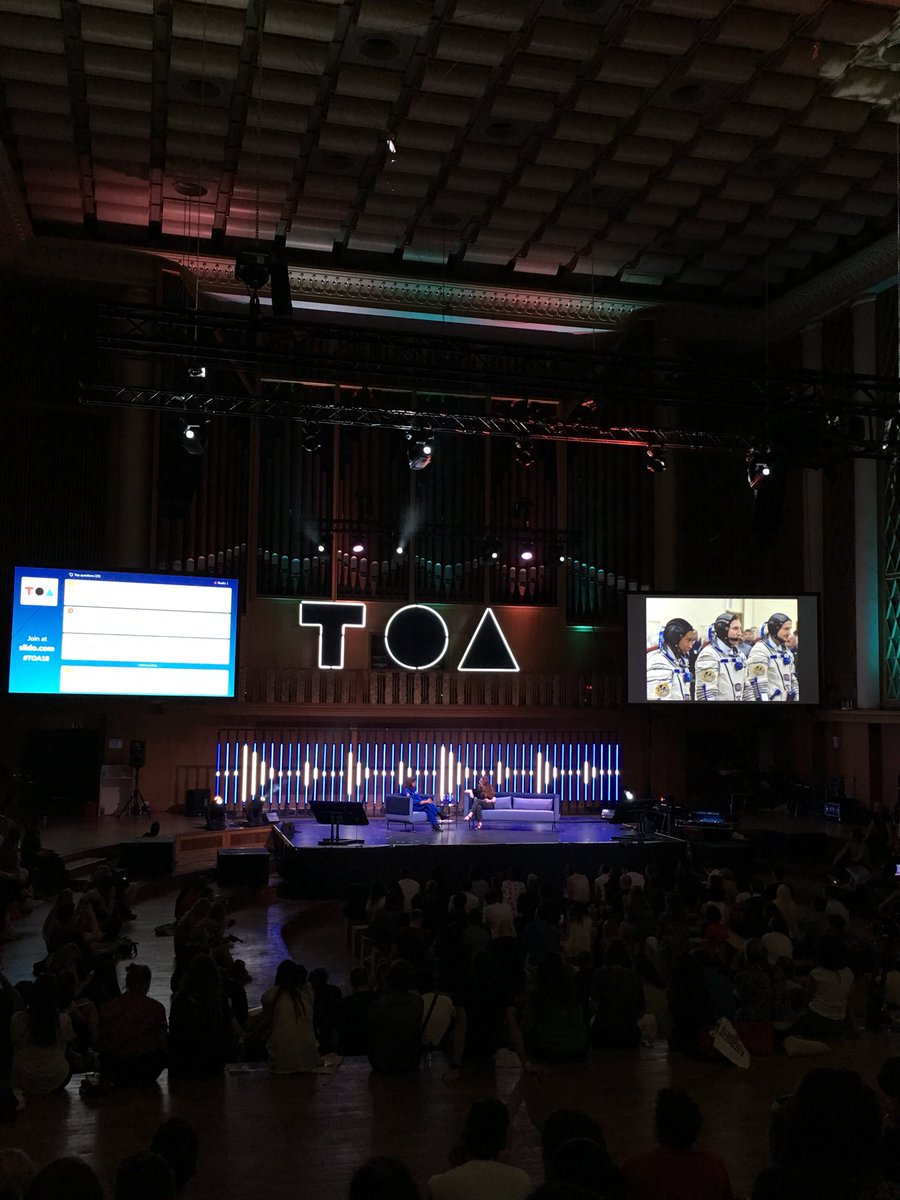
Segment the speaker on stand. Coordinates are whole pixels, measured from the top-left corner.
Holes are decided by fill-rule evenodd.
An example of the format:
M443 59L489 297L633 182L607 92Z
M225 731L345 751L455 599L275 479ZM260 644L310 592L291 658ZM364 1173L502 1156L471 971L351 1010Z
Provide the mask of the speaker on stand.
M146 763L146 744L144 740L131 740L129 750L129 761L133 774L133 786L130 796L120 804L114 815L119 818L126 813L136 816L150 815L150 807L146 802L140 789L140 771Z

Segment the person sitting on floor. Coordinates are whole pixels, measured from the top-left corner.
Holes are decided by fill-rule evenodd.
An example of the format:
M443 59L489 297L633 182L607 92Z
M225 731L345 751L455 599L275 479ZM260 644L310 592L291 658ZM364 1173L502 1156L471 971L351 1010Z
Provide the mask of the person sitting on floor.
M407 962L399 959L390 964L385 977L385 990L376 996L370 1010L370 1038L369 1061L374 1072L384 1074L401 1074L412 1073L418 1069L422 1051L422 1029L424 1022L424 1008L422 998L414 989L415 982L413 967Z
M210 1079L222 1073L234 1050L234 1040L237 1030L233 1020L218 968L208 954L200 953L191 960L184 972L179 989L172 997L169 1018L169 1078Z
M423 796L416 790L417 779L415 775L411 774L401 789L401 793L406 795L411 799L413 810L424 812L433 830L440 830L441 826L440 814L431 796Z
M801 1014L792 1032L802 1037L816 1039L840 1035L847 1026L849 996L854 980L843 945L835 935L828 935L822 942L818 964L809 973L806 1009Z
M13 1013L10 1026L14 1050L11 1080L12 1086L28 1093L44 1095L63 1090L72 1076L66 1050L75 1037L69 1016L59 1013L57 978L52 973L44 972L37 977L29 992L26 1011Z
M587 1186L587 1192L578 1191L578 1196L599 1195L606 1200L620 1200L627 1195L627 1185L622 1174L610 1158L602 1131L593 1118L580 1110L558 1109L548 1114L541 1131L541 1152L545 1178L547 1187L574 1188Z
M99 1014L99 1045L101 1082L116 1086L138 1086L156 1081L166 1064L167 1046L167 1022L164 1006L148 996L152 975L148 966L132 962L125 968L125 990L122 995L102 1005Z
M693 1148L702 1128L702 1118L699 1107L686 1092L664 1087L658 1094L655 1109L655 1129L657 1148L631 1157L623 1163L622 1170L630 1185L632 1200L732 1200L733 1193L725 1161L717 1153Z
M170 1165L164 1157L151 1151L142 1151L122 1160L116 1175L114 1200L175 1200L176 1192L174 1174Z
M342 999L338 1017L338 1051L344 1056L368 1056L370 1036L369 1031L370 1009L375 997L369 986L368 972L365 966L357 966L351 969L349 980L351 993Z
M199 1149L199 1139L195 1128L186 1120L179 1118L170 1118L162 1123L157 1130L150 1145L150 1150L167 1161L173 1172L176 1196L181 1195L195 1176Z
M527 1174L519 1168L497 1161L506 1145L509 1127L509 1114L505 1104L495 1097L473 1103L467 1115L460 1142L449 1154L450 1170L430 1177L426 1187L426 1195L432 1200L454 1200L461 1196L490 1196L497 1200L523 1200L531 1191L531 1183Z
M270 1071L274 1074L291 1074L313 1071L322 1064L314 1024L314 994L309 984L306 968L286 958L277 967L274 984L261 997L263 1016L270 1028L267 1044Z

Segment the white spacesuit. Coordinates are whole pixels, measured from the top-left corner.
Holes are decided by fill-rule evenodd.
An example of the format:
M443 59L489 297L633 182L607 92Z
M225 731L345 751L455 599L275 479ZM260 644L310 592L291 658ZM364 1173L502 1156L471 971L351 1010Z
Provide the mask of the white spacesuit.
M783 613L775 613L766 622L763 635L751 648L747 661L747 694L754 700L768 702L796 702L799 698L799 689L794 656L787 643L792 631L792 620Z
M669 621L660 633L658 648L647 652L647 701L691 701L691 678L689 658L691 649L698 636L688 620L676 618Z
M719 614L709 631L709 641L700 651L695 664L695 700L699 702L725 702L742 701L745 697L746 662L740 650L742 636L741 619L730 612Z

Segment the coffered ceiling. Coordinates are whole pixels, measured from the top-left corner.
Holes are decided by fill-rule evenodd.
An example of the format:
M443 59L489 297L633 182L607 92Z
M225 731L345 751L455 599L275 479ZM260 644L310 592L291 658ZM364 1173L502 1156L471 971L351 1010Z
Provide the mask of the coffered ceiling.
M0 0L0 125L7 169L26 213L25 235L62 235L227 261L239 248L283 243L293 265L387 276L628 300L760 307L869 247L890 245L897 196L900 26L896 0L122 0Z

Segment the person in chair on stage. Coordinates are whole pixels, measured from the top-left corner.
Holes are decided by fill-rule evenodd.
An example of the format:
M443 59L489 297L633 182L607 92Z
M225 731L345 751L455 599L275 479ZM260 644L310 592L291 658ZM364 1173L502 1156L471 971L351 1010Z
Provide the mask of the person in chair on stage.
M433 830L439 830L441 826L441 820L439 811L433 801L433 797L420 795L416 789L417 778L414 774L410 774L400 791L411 798L413 809L424 812Z
M496 792L487 774L482 774L476 778L474 789L465 793L471 802L471 807L465 818L468 822L474 819L477 829L482 829L482 812L485 807L494 808Z

